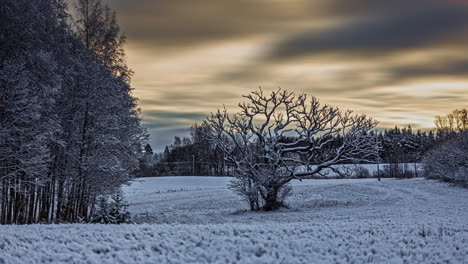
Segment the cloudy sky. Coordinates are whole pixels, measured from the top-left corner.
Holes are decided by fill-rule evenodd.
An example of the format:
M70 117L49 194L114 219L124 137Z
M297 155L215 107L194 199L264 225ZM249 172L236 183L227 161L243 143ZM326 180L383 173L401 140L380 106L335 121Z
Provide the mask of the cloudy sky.
M242 95L261 86L267 90L280 87L317 96L322 102L368 114L378 120L381 128L410 124L416 128L432 128L434 115L448 113L452 108L468 107L468 0L218 0L106 0L118 13L119 22L128 38L127 51L129 65L135 72L133 84L143 112L144 124L149 130L153 147L159 151L173 141L174 135L185 136L189 126L224 104L234 112Z

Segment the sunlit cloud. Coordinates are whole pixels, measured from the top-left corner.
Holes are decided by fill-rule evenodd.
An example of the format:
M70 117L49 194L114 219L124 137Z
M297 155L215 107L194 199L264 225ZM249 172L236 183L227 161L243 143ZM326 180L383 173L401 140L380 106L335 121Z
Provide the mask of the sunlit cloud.
M181 1L165 0L108 0L111 7L117 10L120 23L128 38L127 52L129 65L135 72L132 84L135 88L135 95L139 98L145 125L150 131L152 144L159 151L172 142L174 136L187 136L188 127L223 105L234 112L242 95L261 86L265 89L283 88L316 96L326 103L368 114L379 120L381 128L410 124L415 128L429 128L433 126L433 117L457 107L466 107L468 99L468 32L468 6L465 1L431 0L356 0L352 1L332 0L293 0L289 1L269 0L212 1L208 0Z

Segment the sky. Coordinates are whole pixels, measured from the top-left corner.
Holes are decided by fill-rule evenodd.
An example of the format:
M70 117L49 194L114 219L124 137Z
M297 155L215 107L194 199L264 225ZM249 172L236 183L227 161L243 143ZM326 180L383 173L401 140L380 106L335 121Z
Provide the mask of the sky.
M243 100L240 96L261 87L266 90L285 89L316 96L324 103L366 114L380 121L379 127L386 128L411 124L414 129L432 128L434 116L445 114L456 108L468 107L468 0L220 0L106 0L110 7L117 11L119 23L128 39L126 49L128 64L135 72L132 83L135 88L134 93L140 100L144 125L151 135L150 143L158 152L173 142L174 136L186 136L191 125L202 121L205 116L224 105L232 112L237 112L237 104Z

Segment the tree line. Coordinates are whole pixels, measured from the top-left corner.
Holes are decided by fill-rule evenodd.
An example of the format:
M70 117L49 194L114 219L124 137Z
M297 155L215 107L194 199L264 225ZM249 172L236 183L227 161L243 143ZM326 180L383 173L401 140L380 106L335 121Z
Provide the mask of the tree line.
M182 138L176 137L171 145L165 147L164 153L154 153L150 145L146 146L144 155L140 162L144 177L163 176L192 175L222 176L231 175L233 171L234 165L225 159L223 152L213 141L209 140L208 133L210 129L209 125L205 124L198 125L196 124L190 128L190 136ZM368 132L376 137L375 145L379 146L379 150L372 163L379 163L386 164L383 169L380 176L387 177L417 176L417 171L410 170L408 163L420 163L425 153L433 147L442 143L448 136L444 133L431 130L427 131L419 130L414 130L410 125L405 127L400 127L396 126L392 129L376 130ZM296 138L293 136L286 136L281 139L285 142L293 142ZM342 139L338 135L335 140L335 144L331 147L336 149L340 144Z
M176 136L173 144L166 146L162 153L154 153L151 146L148 143L144 149L144 153L140 162L140 166L144 177L165 176L195 175L214 176L222 176L229 175L232 170L232 164L226 161L222 150L211 141L207 136L211 128L205 124L194 124L190 129L190 136L181 138Z
M76 7L72 17L64 0L1 0L0 13L0 224L25 224L41 222L90 221L95 213L98 198L113 193L139 170L138 163L142 143L146 136L140 125L139 109L130 84L132 72L126 65L123 45L125 40L116 21L116 14L98 0L80 0L75 2Z

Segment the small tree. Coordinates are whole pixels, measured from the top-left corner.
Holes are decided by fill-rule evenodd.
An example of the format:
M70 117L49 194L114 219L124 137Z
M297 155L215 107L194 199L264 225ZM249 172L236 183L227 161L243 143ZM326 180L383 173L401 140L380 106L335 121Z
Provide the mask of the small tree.
M140 160L140 168L143 177L149 177L153 176L153 172L154 166L155 161L153 151L149 143L144 148L144 152L141 159Z
M249 103L239 103L240 112L233 115L228 114L227 109L219 110L204 121L211 129L209 136L225 153L225 159L235 165L234 182L229 186L236 192L247 197L252 209L275 210L285 205L283 201L290 192L289 182L294 179L299 179L320 173L324 169L340 163L348 163L371 162L376 155L374 137L368 132L375 127L377 122L363 115L357 115L350 111L341 112L338 108L327 105L321 105L317 98L302 94L297 96L292 92L280 89L267 95L261 89L245 96ZM256 197L260 197L261 205L255 205Z
M110 205L109 212L109 213L114 221L113 223L117 224L128 223L130 222L131 216L130 212L128 210L128 204L121 192L120 191L115 193L112 196L112 201Z
M95 223L108 224L116 224L129 223L131 216L128 210L128 203L124 199L123 194L119 191L112 195L110 201L108 196L103 196L99 197L98 202L98 207L96 213L92 216L91 222Z

